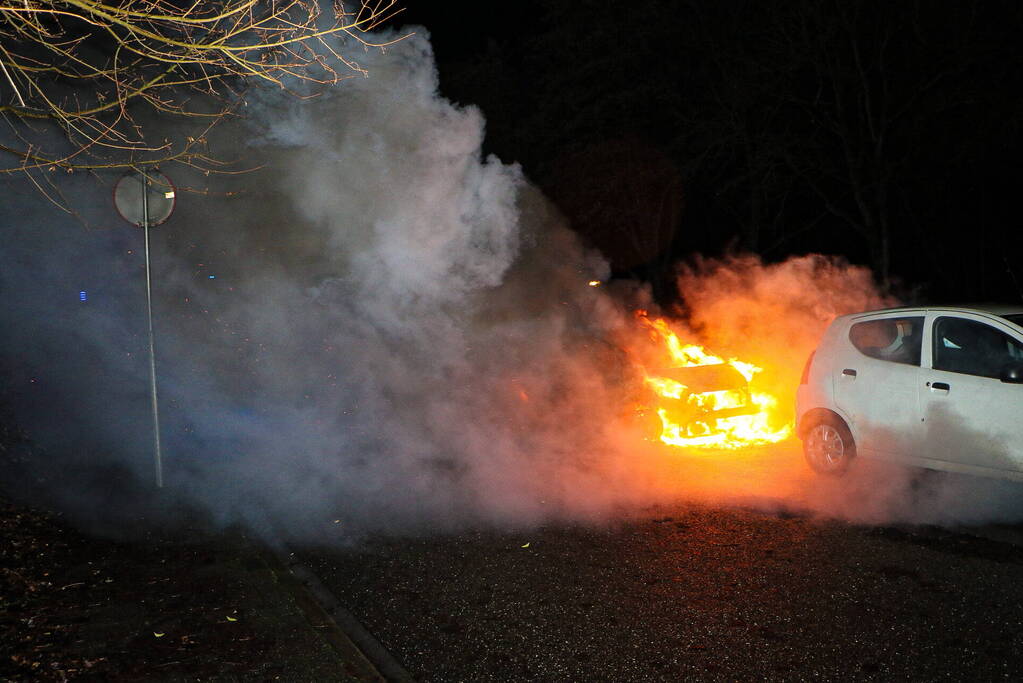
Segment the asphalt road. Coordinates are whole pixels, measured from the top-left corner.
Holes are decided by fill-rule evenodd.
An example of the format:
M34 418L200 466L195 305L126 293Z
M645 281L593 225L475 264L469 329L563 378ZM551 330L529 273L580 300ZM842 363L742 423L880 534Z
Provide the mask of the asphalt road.
M1023 541L1022 489L993 482L931 476L921 479L899 470L863 468L842 482L818 481L804 469L792 444L758 452L672 463L669 475L690 483L677 502L623 513L600 524L552 523L540 529L468 532L423 538L374 538L347 549L323 548L302 551L303 559L341 601L419 681L764 679L991 680L1023 675Z

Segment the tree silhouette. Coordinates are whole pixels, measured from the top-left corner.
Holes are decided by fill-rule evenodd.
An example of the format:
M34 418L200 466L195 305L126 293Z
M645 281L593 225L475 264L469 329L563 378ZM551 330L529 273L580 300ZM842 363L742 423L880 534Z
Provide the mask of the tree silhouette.
M8 0L0 4L0 110L9 124L0 136L0 174L140 167L175 162L216 170L223 162L207 153L205 144L209 129L235 110L245 89L255 82L285 88L311 84L327 84L365 73L358 64L340 53L328 39L335 35L373 46L367 33L398 13L393 0L363 0L350 11L338 2L324 11L316 0L235 0L183 3L172 0L65 0ZM182 117L190 122L183 133L174 133L142 123L153 113Z
M988 223L1006 219L1008 196L1000 188L1020 142L1023 60L1016 36L1023 25L1023 4L1007 1L943 4L870 0L791 0L787 2L635 0L625 4L596 0L548 0L521 34L501 35L490 59L465 59L448 70L463 99L472 102L471 83L490 83L481 104L489 120L488 139L502 157L518 160L563 207L577 230L588 235L598 226L580 196L605 203L610 188L635 189L623 167L616 182L589 164L591 151L629 138L662 151L680 175L686 199L675 240L661 242L674 253L654 258L659 265L687 251L720 249L727 244L774 257L804 250L840 252L870 264L885 286L897 275L942 272L941 282L968 286L977 279L949 265L963 260L960 225L983 217ZM1002 257L993 250L1004 227L983 226L986 252L971 255L972 262L987 269ZM661 230L656 221L620 220L622 230ZM658 243L653 233L633 240Z

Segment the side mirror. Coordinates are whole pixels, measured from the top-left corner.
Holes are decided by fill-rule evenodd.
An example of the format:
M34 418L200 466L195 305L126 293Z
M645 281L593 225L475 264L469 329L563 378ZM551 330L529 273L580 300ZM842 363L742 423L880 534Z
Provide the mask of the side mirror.
M1013 384L1023 384L1023 363L1017 363L1010 363L1003 367L999 375L1000 381Z

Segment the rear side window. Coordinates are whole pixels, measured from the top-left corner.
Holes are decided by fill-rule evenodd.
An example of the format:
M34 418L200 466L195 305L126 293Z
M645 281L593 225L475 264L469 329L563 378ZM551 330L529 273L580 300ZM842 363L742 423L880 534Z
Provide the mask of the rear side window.
M1001 371L1006 365L1023 361L1023 344L990 325L967 319L952 317L939 317L935 323L934 332L933 367L940 370L993 378L999 377Z
M922 334L924 317L914 317L890 318L853 323L849 333L849 340L860 352L869 357L891 362L913 365L919 365L922 345Z

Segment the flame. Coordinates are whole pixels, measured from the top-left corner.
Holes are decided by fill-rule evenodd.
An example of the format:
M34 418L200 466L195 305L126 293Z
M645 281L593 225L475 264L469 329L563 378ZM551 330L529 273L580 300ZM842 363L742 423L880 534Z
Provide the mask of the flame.
M653 407L661 422L660 440L668 445L691 448L736 449L782 441L791 434L791 426L785 421L779 426L777 397L751 388L750 384L762 369L750 363L733 358L725 359L709 352L702 346L683 342L665 318L650 319L645 311L638 311L637 318L648 330L652 341L659 344L662 359L667 361L662 369L642 368L645 385L652 391L657 405ZM647 407L637 406L637 410L644 411Z

